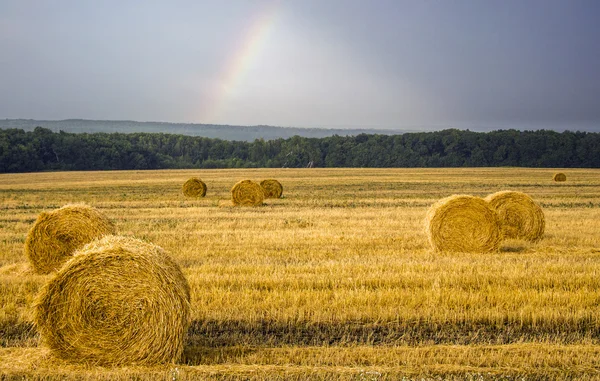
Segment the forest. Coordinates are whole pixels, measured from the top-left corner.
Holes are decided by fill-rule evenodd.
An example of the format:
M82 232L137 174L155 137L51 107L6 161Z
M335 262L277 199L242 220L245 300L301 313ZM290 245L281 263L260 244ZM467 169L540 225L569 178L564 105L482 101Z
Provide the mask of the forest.
M337 167L490 167L506 166L527 167L567 167L600 168L600 133L541 130L533 131L505 130L486 132L452 129L434 132L408 133L396 135L362 134L354 136L335 136L320 138L307 138L296 136L286 139L243 141L231 141L201 137L160 133L78 133L56 132L37 126L32 132L19 129L0 129L0 173L70 170L106 170L192 168L245 168L266 167L270 168Z

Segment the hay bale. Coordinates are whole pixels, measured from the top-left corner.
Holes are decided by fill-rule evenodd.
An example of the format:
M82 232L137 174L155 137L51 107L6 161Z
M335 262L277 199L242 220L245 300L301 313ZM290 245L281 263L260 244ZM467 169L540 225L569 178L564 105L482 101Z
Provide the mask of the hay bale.
M553 181L558 182L562 182L566 181L566 175L563 173L555 173L553 177Z
M73 252L93 240L109 234L115 234L115 227L106 216L96 209L84 204L70 204L49 212L41 212L27 235L25 243L25 253L34 270L40 274L45 274L56 270L72 256Z
M265 193L265 198L281 198L283 190L281 183L278 180L272 179L261 180L260 185L263 189L264 195Z
M183 194L187 197L193 197L197 198L206 196L207 187L205 183L198 178L194 177L189 179L183 184L182 188Z
M42 287L34 303L34 322L41 334L42 342L56 357L75 362L104 365L141 364L146 365L175 362L181 357L190 317L190 289L187 281L178 265L159 247L130 237L108 236L89 244L80 250Z
M485 199L498 214L500 218L502 230L505 238L511 238L522 239L533 242L541 239L544 232L545 224L544 214L542 209L531 197L524 193L513 191L502 191L487 196Z
M263 188L258 184L250 180L242 180L234 185L231 190L231 195L232 203L236 206L257 206L262 204L264 199L264 195Z
M430 207L426 217L426 230L431 246L437 251L472 252L488 252L498 250L502 239L499 216L482 198L465 195L455 195L440 200Z

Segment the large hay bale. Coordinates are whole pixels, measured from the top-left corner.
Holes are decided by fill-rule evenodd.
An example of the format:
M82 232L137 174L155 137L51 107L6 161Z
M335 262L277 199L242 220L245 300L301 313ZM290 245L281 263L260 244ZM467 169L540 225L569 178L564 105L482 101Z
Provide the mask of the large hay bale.
M34 270L38 273L43 274L57 270L72 255L74 251L82 247L86 244L102 236L115 233L115 227L106 216L96 209L84 204L70 204L49 212L41 212L27 235L25 243L25 253Z
M467 195L455 195L440 200L430 207L426 217L426 230L431 246L437 251L470 252L488 252L498 250L502 239L499 216L483 199Z
M502 230L505 238L513 238L522 239L530 241L537 241L542 237L545 226L545 220L543 210L531 197L524 193L513 191L502 191L487 196L485 199L498 214L500 218Z
M263 188L258 184L250 180L242 180L234 185L231 190L231 195L232 201L235 206L257 206L262 204L264 199L264 195Z
M183 184L182 188L183 194L187 197L195 197L197 198L206 196L207 187L205 183L198 178L194 177L189 179Z
M264 195L265 193L265 198L281 198L283 192L283 188L281 184L278 180L272 179L261 180L260 185L263 189Z
M553 177L553 181L558 182L562 182L566 181L566 175L563 173L555 173Z
M75 362L105 365L140 364L146 365L175 362L181 357L190 314L190 289L187 281L178 265L159 247L133 238L116 236L108 236L89 244L75 254L41 289L34 303L34 321L41 335L42 341L56 357Z

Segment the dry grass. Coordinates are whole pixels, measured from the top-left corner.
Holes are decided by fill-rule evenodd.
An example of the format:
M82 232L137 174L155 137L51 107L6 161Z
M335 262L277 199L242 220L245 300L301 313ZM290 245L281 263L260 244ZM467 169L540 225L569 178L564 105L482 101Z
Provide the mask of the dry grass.
M25 240L25 252L33 269L40 274L45 274L56 270L73 255L74 251L95 239L115 232L115 228L112 222L102 213L97 209L84 204L70 204L49 212L41 212L31 228Z
M189 285L179 267L160 247L132 238L116 236L107 236L82 247L41 289L34 303L34 321L44 343L54 356L74 362L111 365L128 364L156 364L180 361L189 320L190 296Z
M21 374L54 378L73 377L95 379L149 379L290 380L318 379L327 380L395 380L403 378L407 380L502 380L528 379L561 380L567 379L592 380L599 379L597 370L600 365L600 348L594 345L511 344L503 346L481 345L466 346L454 345L441 345L410 347L377 347L369 346L337 347L283 347L273 348L238 346L226 348L195 348L195 354L200 359L198 363L148 367L111 367L74 365L51 357L48 352L38 348L0 349L0 372L16 375Z
M68 374L97 378L165 377L174 367L128 368L87 368L67 364L35 366L38 338L31 324L31 306L37 291L49 277L29 272L23 250L25 235L39 212L77 201L93 204L114 221L120 233L142 238L165 248L183 269L192 289L191 318L183 364L177 365L182 377L225 379L364 379L369 376L391 379L439 375L477 380L478 375L525 375L529 379L597 379L596 349L600 338L600 236L600 170L569 170L570 181L558 186L548 182L553 170L533 169L481 169L346 169L206 170L199 174L215 190L202 199L184 198L178 187L196 171L95 172L93 177L84 172L0 175L0 346L0 373L57 377ZM431 250L422 227L429 206L456 192L484 197L505 188L527 193L543 207L546 219L545 233L541 241L508 240L492 253L441 253ZM286 184L286 196L260 208L219 208L219 200L227 199L236 178L274 178ZM24 366L9 359L23 355ZM407 365L397 365L401 358L407 358Z

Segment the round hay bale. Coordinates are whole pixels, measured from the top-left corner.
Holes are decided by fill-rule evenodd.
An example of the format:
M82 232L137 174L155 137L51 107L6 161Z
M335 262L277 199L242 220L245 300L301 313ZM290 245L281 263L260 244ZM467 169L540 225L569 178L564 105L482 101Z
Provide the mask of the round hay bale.
M264 199L264 195L263 188L258 184L250 180L242 180L234 185L231 190L232 203L236 206L257 206L262 204Z
M158 246L128 237L108 236L89 244L80 250L42 287L34 303L34 321L41 335L42 341L56 357L75 362L104 365L140 364L146 365L177 362L181 357L190 314L190 289L187 281L178 265Z
M562 182L566 181L566 175L563 173L555 173L553 177L553 181L558 182Z
M499 216L483 199L467 195L455 195L440 200L431 206L426 217L426 230L431 246L437 251L470 252L489 252L498 250L502 239Z
M106 216L96 209L84 204L70 204L49 212L40 213L30 230L25 241L25 253L34 270L41 275L57 270L72 255L74 251L82 247L86 244L102 236L115 233L115 227Z
M265 198L281 198L283 192L283 188L281 184L278 180L272 179L261 180L260 185L263 189L264 195L265 193Z
M522 239L533 242L541 239L544 232L545 224L544 214L542 209L531 197L524 193L513 191L503 191L488 195L485 199L498 214L500 218L502 232L505 238L511 238Z
M206 196L207 187L205 183L198 178L194 177L189 179L183 184L182 188L183 194L187 197L193 197L197 198Z

